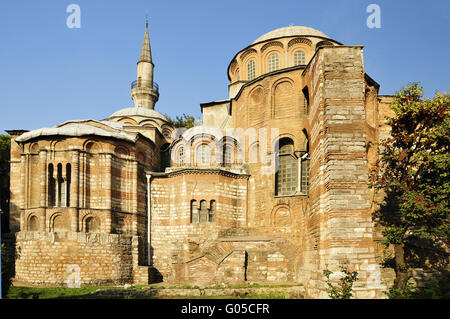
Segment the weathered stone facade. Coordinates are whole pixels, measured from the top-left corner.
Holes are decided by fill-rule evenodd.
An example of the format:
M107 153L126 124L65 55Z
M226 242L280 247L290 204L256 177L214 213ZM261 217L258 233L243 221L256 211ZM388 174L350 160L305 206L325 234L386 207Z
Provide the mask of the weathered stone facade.
M376 164L378 141L389 133L383 123L390 97L377 96L379 85L364 73L363 47L343 45L318 31L307 27L287 27L270 32L236 54L228 67L229 99L202 104L203 124L182 132L175 129L164 116L152 109L159 96L158 87L153 81L153 67L147 30L138 66L138 79L132 83L132 96L136 107L119 110L105 120L69 121L55 127L32 131L9 131L12 137L11 160L11 229L16 235L16 280L27 284L64 285L74 269L78 270L81 285L104 284L147 283L158 280L180 283L199 284L255 282L262 283L298 283L304 285L307 297L327 298L324 270L337 271L343 263L360 274L354 292L357 298L381 298L389 282L378 264L382 249L372 221L374 194L368 185L369 175Z

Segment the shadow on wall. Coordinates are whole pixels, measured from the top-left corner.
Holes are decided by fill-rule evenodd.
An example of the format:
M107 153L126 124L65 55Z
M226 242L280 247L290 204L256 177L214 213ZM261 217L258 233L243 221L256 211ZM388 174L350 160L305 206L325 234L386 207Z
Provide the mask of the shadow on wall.
M15 235L8 233L6 234L2 234L1 245L1 258L2 266L1 264L2 272L2 282L1 280L2 288L2 299L7 295L11 282L15 275L15 262L16 258L15 243Z

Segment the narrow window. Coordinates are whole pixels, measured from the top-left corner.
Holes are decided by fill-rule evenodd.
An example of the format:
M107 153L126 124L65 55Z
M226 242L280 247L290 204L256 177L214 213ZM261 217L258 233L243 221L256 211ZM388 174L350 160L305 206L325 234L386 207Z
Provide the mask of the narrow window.
M268 72L270 72L275 71L279 69L279 61L278 54L274 53L273 53L269 55L268 60Z
M294 155L294 149L292 140L288 138L284 138L279 141L279 150L277 158L277 170L275 174L275 188L276 195L287 195L294 194L297 190L297 160Z
M248 79L249 81L254 79L256 74L255 71L255 64L254 60L252 60L248 62L247 67Z
M56 206L61 207L62 203L63 194L63 185L62 168L62 164L60 163L58 163L57 168L57 181L56 194L57 192L56 201Z
M208 215L207 204L206 200L202 200L200 203L200 223L203 223L208 221Z
M306 86L305 86L302 91L304 99L303 97L303 100L304 114L308 115L309 113L310 106L309 95L308 87Z
M170 167L171 163L170 162L170 144L166 143L168 144L164 144L161 148L161 160L163 168Z
M239 68L236 72L236 81L239 81L240 79L240 73Z
M305 194L309 194L309 183L310 165L310 161L309 154L307 153L302 157L301 168L301 192Z
M66 207L70 207L70 194L71 176L71 164L67 163L69 164L66 164Z
M297 50L299 51L295 51L294 56L294 66L301 65L305 65L306 63L306 59L305 52L301 50Z
M233 164L234 160L234 156L233 147L229 145L225 145L223 149L223 163L226 165Z
M210 205L210 207L208 219L209 222L214 222L215 220L216 204L215 200L211 200Z
M56 185L54 175L54 168L53 164L49 164L48 167L48 206L50 207L54 207L56 204L56 193Z
M309 188L310 166L309 145L309 140L307 131L303 128L304 142L304 148L305 152L301 157L301 192L305 194L309 194Z
M198 223L199 221L199 215L197 206L197 202L196 200L192 200L191 203L191 223Z

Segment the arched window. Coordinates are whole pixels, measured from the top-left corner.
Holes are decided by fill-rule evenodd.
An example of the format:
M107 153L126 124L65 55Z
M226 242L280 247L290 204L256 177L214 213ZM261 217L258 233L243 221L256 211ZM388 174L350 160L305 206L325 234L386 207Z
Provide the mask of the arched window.
M249 81L254 79L256 75L255 68L255 62L254 60L250 60L247 65L247 69L248 79Z
M277 53L273 53L268 56L268 72L271 72L279 69L279 60L278 55Z
M53 164L50 163L48 166L48 206L50 207L54 207L56 204L56 185L54 175L54 168Z
M57 189L56 206L61 207L61 206L65 206L65 185L62 172L62 164L60 163L58 163L57 168Z
M210 222L214 222L215 220L216 204L215 200L211 200L210 203L210 208L208 217L208 221Z
M306 63L306 59L305 52L301 50L299 50L294 52L294 66L301 65L305 65Z
M178 151L178 165L181 166L185 165L185 152L184 147L180 147Z
M240 79L240 73L239 68L236 72L236 81L239 81Z
M69 207L70 207L70 193L71 175L71 164L67 163L66 166L66 205L64 206Z
M207 204L206 200L202 200L200 203L200 223L203 223L208 221L208 215Z
M191 200L191 223L198 223L199 221L199 213L197 205L197 201L195 200Z
M196 154L196 163L199 164L210 164L211 160L211 148L209 145L205 144L201 144L197 147Z
M279 149L277 159L277 164L276 166L277 170L275 174L275 188L276 195L287 195L294 194L297 190L297 160L294 154L294 148L292 140L288 138L284 138L279 141Z
M234 162L234 148L230 145L224 145L223 150L223 164L227 165L228 164L233 164Z

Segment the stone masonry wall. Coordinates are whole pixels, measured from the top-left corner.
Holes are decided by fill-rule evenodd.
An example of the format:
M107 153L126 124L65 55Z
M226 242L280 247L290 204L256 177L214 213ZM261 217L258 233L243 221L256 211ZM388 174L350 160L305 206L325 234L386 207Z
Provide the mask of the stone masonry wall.
M16 272L15 281L30 284L52 286L67 286L68 280L74 284L78 274L81 285L115 285L133 282L133 253L136 254L137 248L136 241L130 236L114 234L101 234L65 232L48 233L38 232L17 232L16 237Z
M158 178L152 181L151 192L151 219L152 223L151 236L151 243L153 254L153 262L155 267L163 276L164 280L169 280L175 278L173 264L180 261L186 252L207 241L215 240L221 230L237 227L246 227L246 178L235 178L215 173L210 174L182 174L167 178ZM191 200L196 200L198 205L202 199L207 202L209 208L211 199L216 202L216 210L213 222L197 223L191 223Z
M371 211L370 191L368 187L368 172L366 148L365 117L365 90L364 68L361 47L340 46L331 48L323 48L317 53L309 71L313 101L309 121L312 127L311 184L311 207L310 218L307 222L311 241L313 245L309 250L306 264L310 273L307 290L309 295L315 297L326 297L323 270L339 271L339 266L346 264L351 271L356 270L360 277L354 288L356 298L381 298L384 287L381 282L380 268L375 259L376 244L373 240L373 229Z

